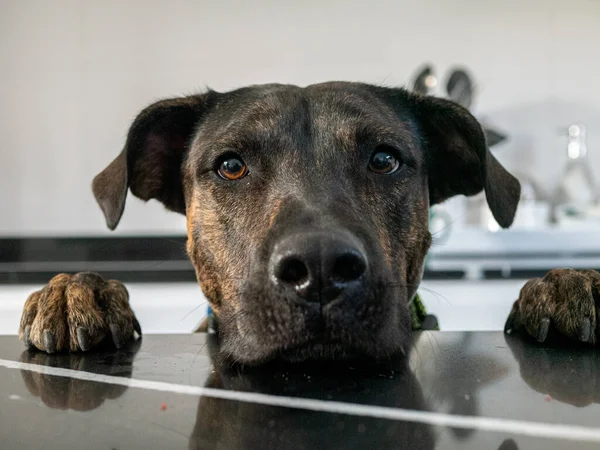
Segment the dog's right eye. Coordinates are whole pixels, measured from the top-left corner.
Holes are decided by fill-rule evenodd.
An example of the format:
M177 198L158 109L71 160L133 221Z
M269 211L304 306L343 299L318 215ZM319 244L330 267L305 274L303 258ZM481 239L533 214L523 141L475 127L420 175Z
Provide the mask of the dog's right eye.
M219 175L224 179L232 181L240 179L246 175L248 171L247 166L240 157L233 155L229 155L222 159L221 159L217 166L217 171Z

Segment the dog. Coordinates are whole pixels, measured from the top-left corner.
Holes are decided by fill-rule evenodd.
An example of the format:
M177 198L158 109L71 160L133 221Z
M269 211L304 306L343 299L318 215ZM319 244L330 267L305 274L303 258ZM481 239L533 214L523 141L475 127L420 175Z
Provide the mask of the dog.
M481 125L467 110L445 99L415 94L404 89L349 82L330 82L301 87L279 84L254 85L226 92L209 91L184 97L161 100L143 109L131 124L123 151L93 180L92 189L111 231L117 226L124 210L128 191L142 200L158 199L168 210L187 215L187 250L202 289L217 319L221 357L252 366L276 359L291 361L368 357L378 359L408 351L412 339L409 306L421 281L425 256L432 240L428 225L428 208L456 195L476 195L483 190L496 222L505 229L512 224L520 195L520 184L489 152ZM46 352L90 351L108 338L118 349L142 331L130 307L125 285L93 273L60 274L26 300L18 335L30 346ZM512 326L535 327L536 319L526 308L540 308L539 300L526 296L519 300L520 312L511 314ZM545 297L548 305L556 305L556 298ZM549 306L548 317L556 317Z

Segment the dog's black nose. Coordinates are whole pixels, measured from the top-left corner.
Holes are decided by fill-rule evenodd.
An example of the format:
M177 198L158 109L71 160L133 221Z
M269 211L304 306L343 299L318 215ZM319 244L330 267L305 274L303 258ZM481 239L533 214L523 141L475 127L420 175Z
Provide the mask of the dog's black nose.
M305 232L288 236L277 243L271 256L270 269L272 281L283 288L294 289L297 294L306 300L325 303L338 297L343 291L360 289L363 283L364 275L368 267L367 259L359 244L353 241L350 236L331 232Z

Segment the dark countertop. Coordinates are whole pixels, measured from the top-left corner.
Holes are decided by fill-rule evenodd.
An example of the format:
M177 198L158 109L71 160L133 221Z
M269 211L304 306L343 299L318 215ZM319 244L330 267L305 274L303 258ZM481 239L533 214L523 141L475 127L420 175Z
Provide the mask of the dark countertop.
M218 449L334 449L370 449L393 448L422 449L577 449L600 448L600 409L596 403L600 397L600 352L592 349L545 348L501 333L453 333L425 332L416 335L409 368L400 360L381 367L331 362L296 367L272 365L259 369L214 368L205 335L146 336L123 351L51 356L25 350L15 336L0 337L0 449L12 449Z

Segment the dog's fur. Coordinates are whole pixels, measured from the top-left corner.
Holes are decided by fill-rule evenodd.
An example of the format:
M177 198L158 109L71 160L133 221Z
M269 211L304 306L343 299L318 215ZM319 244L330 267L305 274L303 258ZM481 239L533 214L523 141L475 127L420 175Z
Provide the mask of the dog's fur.
M542 278L537 278L530 280L523 286L518 299L514 304L505 326L505 332L522 331L541 342L556 343L560 341L575 342L594 345L598 343L600 336L598 328L597 316L600 305L600 273L593 270L555 269L550 271Z
M116 227L123 213L128 189L141 200L157 199L172 211L187 215L188 252L203 291L218 319L222 355L250 365L276 358L295 360L366 355L380 359L405 350L410 341L411 327L408 306L421 280L424 258L432 241L427 224L429 207L456 195L475 195L483 190L497 223L507 228L514 218L521 187L488 150L481 126L467 110L447 100L422 96L398 89L341 81L301 87L277 84L252 86L225 93L213 92L159 101L144 109L131 125L123 152L93 181L93 191L111 230ZM46 351L88 350L110 334L119 346L139 327L127 304L125 287L116 281L103 282L93 275L59 275L48 286L28 299L21 324L20 337L33 346ZM282 241L298 234L348 242L364 257L367 266L356 288L339 293L330 303L308 301L273 282L268 263ZM248 175L236 181L223 180L215 171L220 157L233 153L239 155L248 166ZM367 169L373 151L382 149L396 155L402 162L399 171L384 176Z

